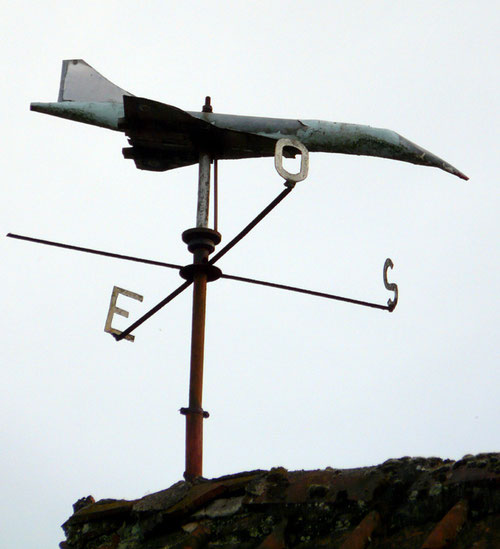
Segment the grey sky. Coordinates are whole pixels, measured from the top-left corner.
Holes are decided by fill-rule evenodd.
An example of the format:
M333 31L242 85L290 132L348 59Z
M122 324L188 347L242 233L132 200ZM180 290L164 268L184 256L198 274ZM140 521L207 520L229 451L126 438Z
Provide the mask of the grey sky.
M389 278L399 285L400 301L394 314L226 281L209 285L204 406L212 415L205 423L205 473L207 477L280 465L293 469L363 466L408 454L456 458L468 453L498 450L498 227L498 9L490 1L394 2L150 2L88 2L80 6L65 2L19 2L5 7L1 23L3 76L2 235L11 232L177 263L191 261L179 234L195 223L196 166L162 174L139 171L120 154L127 141L122 134L29 112L30 101L56 101L62 59L83 58L111 81L135 94L196 111L210 94L216 112L351 122L392 129L455 165L471 178L468 183L439 170L379 159L312 153L309 177L252 233L219 263L223 271L384 303L391 295L382 284L382 267L387 256L395 262ZM167 487L181 478L184 467L184 419L177 410L187 404L191 292L183 294L136 332L136 341L116 343L103 329L113 285L145 295L144 304L122 300L133 321L180 284L177 272L87 255L2 238L2 383L0 441L1 547L56 547L63 536L59 526L71 513L71 504L81 496L135 498ZM220 229L225 243L283 189L272 159L220 162Z

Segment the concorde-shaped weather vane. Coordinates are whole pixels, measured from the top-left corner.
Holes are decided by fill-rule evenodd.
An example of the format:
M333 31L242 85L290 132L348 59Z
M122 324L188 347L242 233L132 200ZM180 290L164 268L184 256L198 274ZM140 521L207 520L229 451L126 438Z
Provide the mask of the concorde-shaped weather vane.
M392 131L362 125L311 120L294 120L221 114L214 113L208 96L201 112L188 112L166 104L134 96L110 82L83 60L67 60L63 62L58 102L50 103L31 103L31 110L126 133L131 146L123 149L124 158L132 159L140 170L163 171L199 163L198 198L195 227L183 232L182 237L193 257L193 262L185 266L66 244L9 233L8 237L120 259L177 269L185 282L125 330L121 332L111 326L114 313L128 317L128 312L115 305L119 294L142 301L142 296L114 286L105 327L117 340L133 340L132 331L193 284L193 296L189 406L180 410L186 417L186 467L184 475L188 480L202 475L203 420L209 414L202 407L202 397L206 293L207 283L222 278L282 289L389 311L393 311L398 301L398 287L387 280L387 270L393 267L392 260L386 259L383 270L384 286L395 295L384 305L276 283L223 273L215 263L242 239L292 191L296 183L308 177L309 152L326 152L380 157L439 168L463 179L469 179L464 174L438 157ZM217 227L217 161L223 159L240 159L273 156L278 173L285 179L285 189L252 221L219 251L210 257L221 240ZM283 167L283 157L294 157L299 153L301 158L299 173L290 173ZM209 228L210 172L214 164L213 228Z

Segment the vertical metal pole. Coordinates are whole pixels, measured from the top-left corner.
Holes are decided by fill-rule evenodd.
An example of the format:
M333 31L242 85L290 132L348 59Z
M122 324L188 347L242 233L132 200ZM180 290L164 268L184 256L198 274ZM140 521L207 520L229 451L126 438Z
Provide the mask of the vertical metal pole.
M202 403L204 348L207 276L206 272L199 271L194 273L193 289L192 328L189 403L188 413L186 413L186 454L185 459L186 467L184 475L187 480L202 476L203 450L203 422L204 416ZM201 152L199 159L199 184L198 191L197 228L208 227L210 177L210 155ZM206 263L209 253L207 249L200 248L194 251L193 264Z
M196 227L208 227L209 202L210 186L210 167L211 161L210 156L206 153L200 153L199 160L199 174L198 197L198 202L196 223Z
M213 196L214 200L213 199L214 222L214 230L218 232L218 164L217 159L214 159L214 192Z

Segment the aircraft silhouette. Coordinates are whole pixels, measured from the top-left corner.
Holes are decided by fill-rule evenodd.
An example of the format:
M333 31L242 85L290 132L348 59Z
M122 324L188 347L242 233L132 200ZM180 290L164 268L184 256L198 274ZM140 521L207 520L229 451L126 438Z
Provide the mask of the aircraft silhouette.
M297 139L311 152L337 153L381 157L420 165L436 167L466 180L467 176L443 160L391 130L362 125L314 120L267 118L214 113L207 102L202 112L188 112L170 105L144 98L136 97L112 83L81 59L63 61L58 103L31 103L31 110L123 132L128 136L131 147L123 148L124 157L132 159L140 170L164 171L198 163L200 151L208 153L212 159L238 159L274 156L276 142L282 138ZM295 156L291 150L286 149L285 154Z

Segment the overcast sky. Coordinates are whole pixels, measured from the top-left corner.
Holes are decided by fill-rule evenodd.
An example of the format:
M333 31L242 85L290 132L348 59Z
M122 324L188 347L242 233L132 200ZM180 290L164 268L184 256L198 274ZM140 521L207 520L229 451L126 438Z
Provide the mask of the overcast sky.
M2 69L2 236L9 232L181 264L191 262L180 233L195 224L197 167L162 173L143 172L122 157L125 135L28 111L31 101L57 101L62 59L82 58L123 89L188 110L198 110L210 94L215 112L360 123L394 130L448 161L471 177L468 183L440 170L385 159L311 153L309 177L261 224L218 264L224 272L296 285L384 304L393 295L384 288L381 269L387 256L395 262L388 278L399 285L400 301L393 313L222 280L209 285L204 400L206 410L204 475L209 477L281 465L291 469L364 466L407 455L458 458L465 454L498 450L499 366L498 8L490 0L390 2L273 1L125 2L3 2L1 63ZM166 488L183 477L185 419L177 411L188 403L191 290L187 291L136 331L136 342L116 342L103 329L114 284L145 296L143 304L120 297L132 322L180 284L177 271L46 247L2 237L1 393L0 471L1 547L56 547L63 536L60 526L72 512L71 504L83 496L132 499ZM226 243L284 188L271 159L220 162L220 230ZM115 317L114 325L123 330L129 321Z

